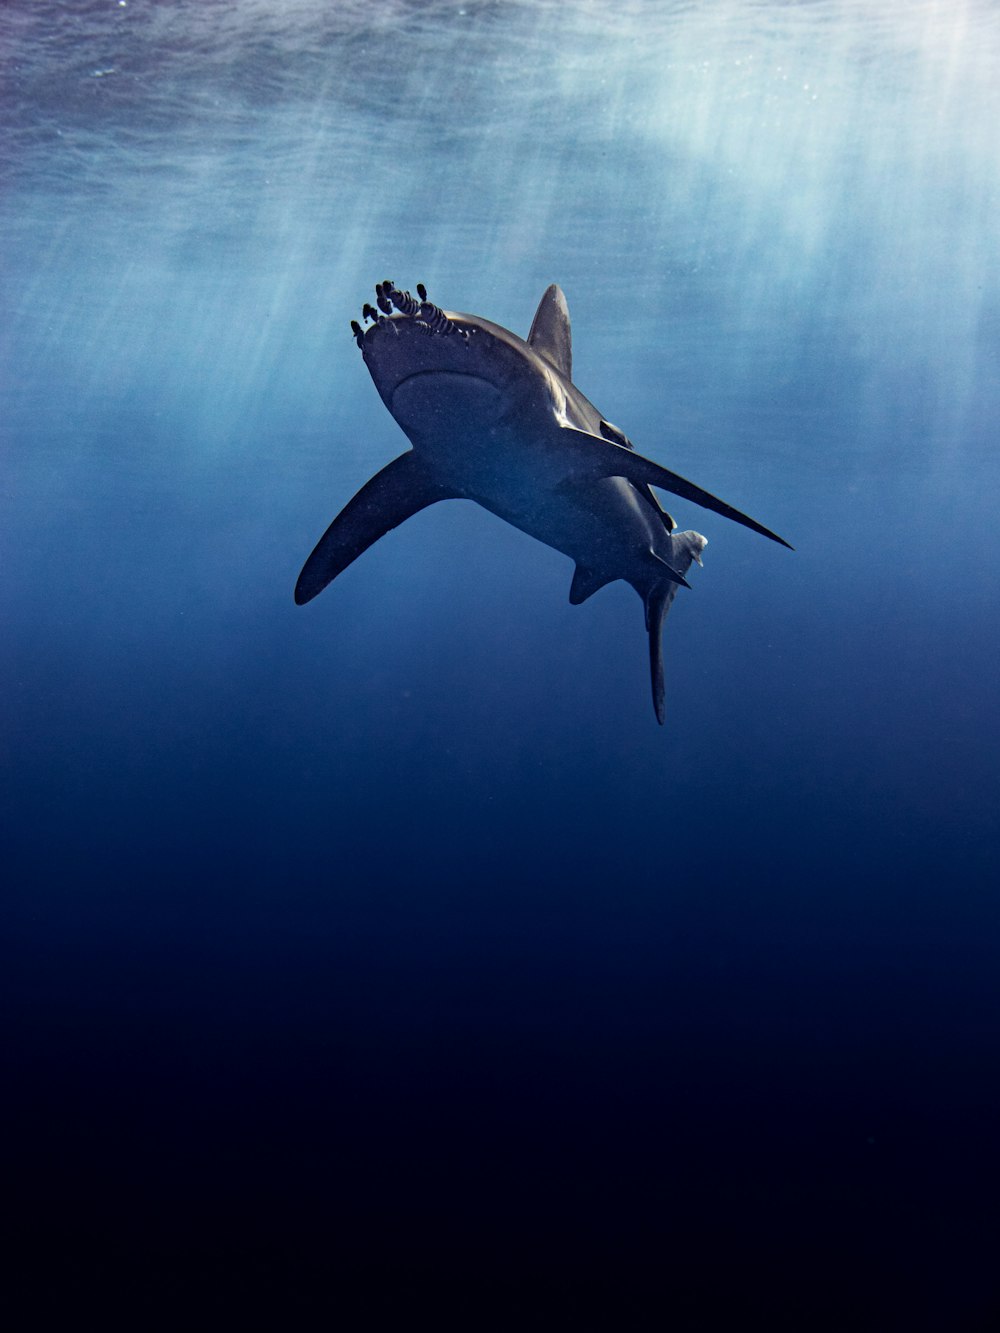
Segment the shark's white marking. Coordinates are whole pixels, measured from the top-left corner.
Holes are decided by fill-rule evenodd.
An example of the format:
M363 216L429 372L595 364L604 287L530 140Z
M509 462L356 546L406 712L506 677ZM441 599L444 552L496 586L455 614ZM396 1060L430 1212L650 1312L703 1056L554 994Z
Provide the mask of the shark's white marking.
M552 284L543 295L526 341L481 317L439 310L418 286L419 301L386 281L375 288L380 312L366 305L363 318L376 321L366 329L352 323L358 345L381 398L413 446L368 481L332 523L302 568L295 590L296 603L308 602L376 540L424 507L445 498L468 498L577 562L569 599L576 605L618 578L634 586L645 606L654 704L658 721L665 720L661 638L664 619L692 561L699 561L707 539L692 531L678 533L649 488L665 489L740 523L786 546L783 539L721 500L634 451L624 434L605 420L571 381L571 325L562 289Z

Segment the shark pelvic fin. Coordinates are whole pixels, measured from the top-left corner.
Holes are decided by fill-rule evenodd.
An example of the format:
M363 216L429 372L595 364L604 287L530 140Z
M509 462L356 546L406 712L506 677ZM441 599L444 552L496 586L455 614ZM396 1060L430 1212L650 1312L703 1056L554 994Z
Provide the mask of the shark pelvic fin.
M571 605L579 605L610 582L615 581L610 577L593 571L578 564L573 577L569 598Z
M417 512L437 501L455 496L456 492L441 485L422 461L412 452L407 452L391 462L365 484L333 521L305 563L296 583L295 602L301 605L311 600L379 538Z
M572 359L570 318L565 297L560 287L554 283L545 290L533 320L527 341L534 351L542 356L568 379L572 379Z
M788 542L755 520L693 483L636 452L594 435L564 425L562 435L571 436L579 448L578 464L572 476L572 481L591 480L609 476L621 476L638 486L653 486L676 494L742 525L790 549L794 549Z
M690 585L682 573L666 560L651 549L649 553L658 566L662 568L663 575L674 585L690 588ZM690 561L684 566L685 570Z

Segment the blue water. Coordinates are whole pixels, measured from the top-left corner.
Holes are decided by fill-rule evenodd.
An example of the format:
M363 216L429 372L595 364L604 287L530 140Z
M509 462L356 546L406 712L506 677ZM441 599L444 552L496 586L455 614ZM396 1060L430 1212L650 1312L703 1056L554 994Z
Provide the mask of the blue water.
M997 440L1000 423L1000 16L986 0L939 3L386 0L9 2L2 9L2 399L3 983L8 1024L5 1206L36 1303L125 1304L137 1329L179 1293L198 1326L229 1327L239 1301L274 1302L276 1327L397 1327L420 1316L463 1328L963 1330L998 1327L1000 1001ZM711 542L667 624L667 726L652 717L641 604L622 583L570 608L570 562L468 503L436 505L389 535L307 608L292 605L296 572L336 510L404 444L355 351L348 323L384 277L524 333L546 284L561 283L574 321L574 380L638 448L782 532L795 554L679 500L669 509Z

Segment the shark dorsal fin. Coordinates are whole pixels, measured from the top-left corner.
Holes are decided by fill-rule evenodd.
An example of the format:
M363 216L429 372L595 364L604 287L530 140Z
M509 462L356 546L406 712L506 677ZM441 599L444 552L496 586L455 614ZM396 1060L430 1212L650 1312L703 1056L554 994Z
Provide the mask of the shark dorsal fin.
M572 379L572 352L570 319L565 297L559 285L552 284L546 290L541 299L533 320L527 341L534 351L543 356L568 379Z

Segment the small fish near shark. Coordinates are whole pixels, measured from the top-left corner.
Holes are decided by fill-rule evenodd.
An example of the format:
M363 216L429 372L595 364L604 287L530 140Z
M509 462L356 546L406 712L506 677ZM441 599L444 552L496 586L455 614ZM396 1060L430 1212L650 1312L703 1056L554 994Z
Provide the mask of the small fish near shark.
M576 562L569 601L577 606L608 583L622 579L634 588L644 603L654 706L658 722L664 722L665 700L661 638L666 615L693 561L700 563L706 539L694 531L676 532L673 518L661 508L652 488L668 491L734 521L792 550L784 539L705 490L638 453L623 432L606 420L573 383L570 318L562 289L551 284L542 297L526 340L482 317L443 310L429 302L421 284L415 297L386 280L375 287L377 309L366 303L361 314L367 328L352 320L351 328L379 395L413 446L370 479L332 522L304 565L295 588L296 604L309 602L380 537L432 503L447 499L469 499Z

